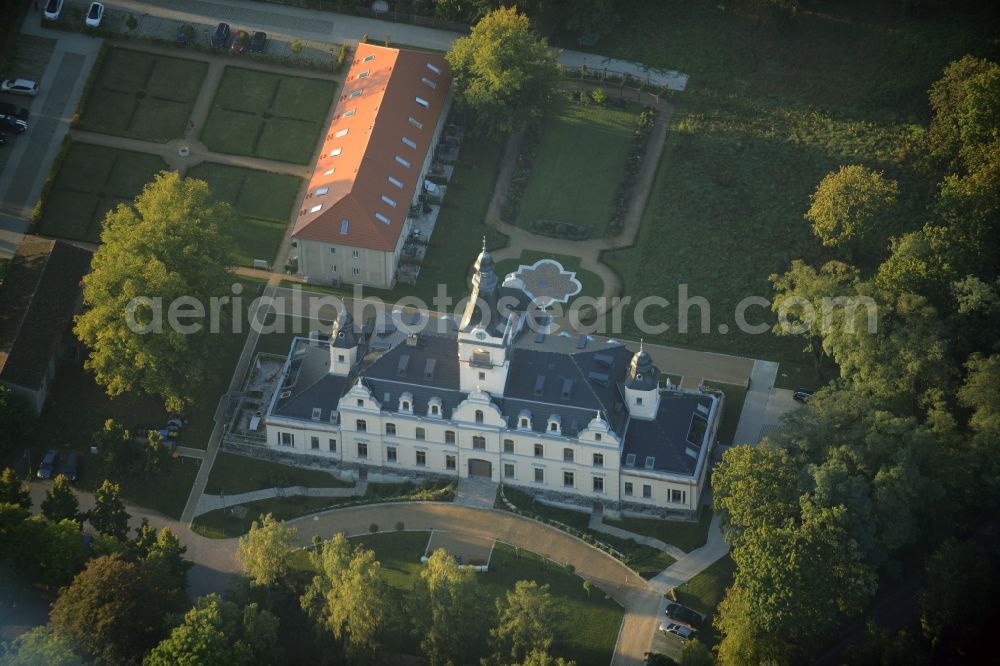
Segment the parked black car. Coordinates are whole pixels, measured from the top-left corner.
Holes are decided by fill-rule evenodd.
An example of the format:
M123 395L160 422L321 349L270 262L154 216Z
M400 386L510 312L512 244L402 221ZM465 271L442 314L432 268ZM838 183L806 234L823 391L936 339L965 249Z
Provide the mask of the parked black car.
M216 28L211 38L212 47L221 48L225 47L230 36L230 26L225 23L219 23Z
M37 472L37 477L41 479L50 479L55 475L55 471L58 458L58 451L54 449L49 449L44 455Z
M22 133L26 131L28 127L28 123L29 113L27 109L18 107L13 104L5 102L0 102L0 128L9 130L18 133Z
M814 392L801 389L794 392L792 397L796 401L804 404L808 402L811 398Z
M666 611L666 616L676 621L697 629L702 623L704 618L701 614L685 606L675 603L667 604Z
M254 53L263 53L267 37L266 33L258 31L259 32L254 32L250 42L250 50Z
M81 454L76 451L69 451L59 465L56 474L62 474L71 482L75 483L78 478L81 459Z

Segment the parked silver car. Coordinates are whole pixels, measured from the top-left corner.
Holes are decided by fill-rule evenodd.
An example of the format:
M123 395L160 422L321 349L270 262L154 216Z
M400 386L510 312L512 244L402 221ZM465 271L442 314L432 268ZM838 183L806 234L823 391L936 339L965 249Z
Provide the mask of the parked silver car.
M19 79L8 79L0 83L0 92L33 96L38 95L38 86L37 82L31 80L17 78Z

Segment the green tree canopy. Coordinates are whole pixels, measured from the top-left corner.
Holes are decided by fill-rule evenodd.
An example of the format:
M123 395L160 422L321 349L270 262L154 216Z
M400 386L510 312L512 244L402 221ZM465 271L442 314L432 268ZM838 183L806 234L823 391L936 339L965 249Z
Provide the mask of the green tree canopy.
M75 333L91 350L85 365L112 397L134 391L163 396L167 410L178 411L190 401L194 388L208 380L216 368L217 351L223 342L223 335L211 334L205 320L197 331L182 331L170 325L167 314L172 303L197 302L207 313L212 298L227 295L231 279L228 269L233 253L228 233L234 216L228 204L213 201L205 181L180 178L176 173L161 172L137 198L134 207L121 205L105 218L102 242L92 260L92 272L84 278L85 311L76 318ZM161 299L162 319L158 327L154 307L132 299ZM129 324L130 315L140 329L134 330ZM192 320L184 319L179 322L188 325Z
M198 599L196 605L185 614L183 622L178 626L146 656L142 663L146 666L174 666L180 664L196 664L200 666L267 666L283 662L282 655L276 647L279 622L278 618L252 604L242 608L213 594Z
M262 517L260 522L254 520L248 533L239 539L237 550L237 558L253 586L272 586L282 581L288 573L293 541L298 531L294 528L287 526L269 513Z
M95 494L95 505L88 514L88 519L92 526L102 534L114 537L122 541L126 539L128 531L128 522L130 517L120 496L120 485L105 479Z
M421 647L432 666L471 663L484 632L481 610L481 594L473 571L468 568L461 568L447 551L439 549L431 555L416 584L412 598L413 606L411 613L417 635L421 637Z
M342 533L338 533L329 541L321 545L312 556L314 564L320 572L312 581L301 598L301 606L319 626L345 645L349 658L356 659L363 653L372 653L378 648L378 634L385 625L390 608L385 584L379 576L380 564L371 550L350 545Z
M929 93L930 103L934 114L929 133L930 144L934 154L945 160L953 172L957 172L963 167L975 166L986 149L997 140L1000 126L1000 87L1000 67L995 63L967 55L945 67L942 78L932 85Z
M5 650L0 644L0 666L84 666L86 662L76 653L71 643L58 635L48 625L33 628L13 640Z
M545 40L537 38L532 29L528 17L513 7L503 7L491 12L475 25L470 36L457 39L447 55L452 71L458 105L470 112L477 127L489 135L500 136L512 134L528 120L540 118L551 101L560 74L554 55L547 47Z
M79 507L79 502L68 479L60 473L55 478L52 488L47 491L44 499L41 504L42 513L49 521L58 522L66 519L73 520L79 520L80 516Z
M16 474L14 470L8 467L4 469L0 476L0 504L7 503L16 504L21 506L26 509L30 509L31 505L30 493L27 487Z
M135 663L165 637L166 618L179 611L185 602L180 591L164 589L153 573L139 564L126 561L116 555L93 558L86 567L60 595L54 604L50 616L51 624L58 634L72 642L97 660L110 663Z
M785 524L797 514L799 493L797 475L791 460L785 450L766 447L736 446L725 452L722 461L712 472L713 506L720 515L721 525L725 528L727 541L734 546L740 544L744 532L749 529L771 529Z
M830 173L822 179L812 197L810 207L805 216L812 224L813 232L824 246L845 248L850 252L874 227L884 222L887 214L897 202L898 187L895 181L885 179L881 173L857 165L841 166L838 171Z
M540 586L534 581L521 580L516 582L513 590L508 591L504 598L497 600L498 625L490 630L497 663L515 663L526 659L529 654L536 651L547 652L551 649L554 637L551 627L559 611L552 598L547 585Z

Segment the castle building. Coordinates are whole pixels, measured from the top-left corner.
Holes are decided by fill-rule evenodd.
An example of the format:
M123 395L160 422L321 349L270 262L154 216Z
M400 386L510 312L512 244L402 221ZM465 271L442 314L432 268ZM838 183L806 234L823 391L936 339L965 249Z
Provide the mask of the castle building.
M610 508L691 517L697 514L723 407L722 393L680 389L663 380L648 351L634 352L619 342L546 334L531 324L530 296L513 276L500 285L490 253L484 248L476 261L469 304L462 317L443 332L413 333L404 326L361 326L342 310L329 338L296 338L291 347L266 414L267 446L277 451L331 459L340 464L389 471L484 478L511 485L549 499Z

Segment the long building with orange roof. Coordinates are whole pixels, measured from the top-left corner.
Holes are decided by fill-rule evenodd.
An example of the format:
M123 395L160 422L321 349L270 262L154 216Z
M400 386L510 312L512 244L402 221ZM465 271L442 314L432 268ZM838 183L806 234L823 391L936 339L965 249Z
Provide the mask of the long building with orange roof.
M344 282L386 289L394 286L401 253L409 230L410 208L418 203L450 105L450 67L444 56L359 43L307 189L302 200L292 234L298 249L298 273L314 283Z

